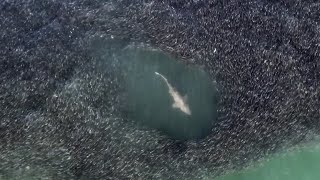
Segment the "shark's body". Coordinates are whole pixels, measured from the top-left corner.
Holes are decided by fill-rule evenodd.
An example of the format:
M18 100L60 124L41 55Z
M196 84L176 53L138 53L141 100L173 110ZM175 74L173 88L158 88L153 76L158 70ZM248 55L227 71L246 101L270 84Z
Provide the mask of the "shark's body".
M179 93L179 92L175 90L165 77L161 74L157 72L154 73L159 76L164 80L167 85L169 89L169 93L172 97L174 102L172 106L174 108L176 108L180 110L184 113L188 115L191 115L191 111L188 104L186 102L186 98L182 97Z

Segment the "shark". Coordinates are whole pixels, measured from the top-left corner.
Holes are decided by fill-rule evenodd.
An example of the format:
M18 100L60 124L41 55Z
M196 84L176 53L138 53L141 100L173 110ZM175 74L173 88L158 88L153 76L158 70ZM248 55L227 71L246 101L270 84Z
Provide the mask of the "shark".
M187 102L187 96L181 96L179 92L169 83L166 77L161 74L157 72L155 72L156 75L161 77L164 81L168 87L169 91L168 91L171 96L172 97L174 102L173 101L172 107L177 109L188 115L191 115L191 111L189 106Z

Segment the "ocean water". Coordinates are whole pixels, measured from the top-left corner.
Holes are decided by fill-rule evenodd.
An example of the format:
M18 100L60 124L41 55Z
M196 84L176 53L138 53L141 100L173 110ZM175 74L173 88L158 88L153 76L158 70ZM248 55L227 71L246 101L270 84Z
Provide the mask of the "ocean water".
M209 133L212 126L216 123L217 113L217 100L218 96L213 83L202 69L198 67L190 67L182 63L158 50L142 48L128 48L121 52L120 60L123 65L123 71L125 78L125 88L127 92L127 110L128 116L142 126L144 126L158 130L162 133L174 139L184 140L189 139L199 139L205 136ZM173 100L169 93L169 89L164 80L155 74L156 71L166 77L174 89L186 98L186 102L189 106L191 111L191 115L186 114L176 108L172 108Z
M319 132L319 78L318 47L320 34L318 29L320 7L317 2L261 1L251 1L245 4L238 1L191 1L187 3L172 1L122 1L82 0L59 1L55 0L27 1L12 0L0 2L0 55L0 118L0 179L124 179L199 179L192 176L206 170L213 174L216 167L226 173L219 177L209 177L214 180L292 180L320 180L318 144L265 157L263 162L255 162L248 168L242 167L231 173L224 167L234 163L225 155L232 154L247 155L250 147L259 146L260 137L267 140L256 152L270 151L287 134L298 140L308 132L300 131L300 126ZM226 107L216 107L219 96L214 83L214 77L209 77L201 67L195 65L189 66L182 63L180 59L168 55L157 49L141 47L123 47L132 42L152 43L156 47L170 48L173 52L204 59L195 62L206 66L206 70L217 73L221 90L229 89L231 93L224 93L221 101ZM172 107L173 101L163 80L155 75L156 71L164 75L176 90L182 95L186 95L192 112L189 116ZM229 115L224 117L226 124L219 134L219 129L203 141L217 121L217 108ZM99 48L92 46L97 39L108 42ZM118 108L122 99L124 103L121 115ZM270 120L266 127L258 125L265 120ZM175 142L170 139L199 141ZM148 130L138 128L132 122ZM101 50L102 54L90 53ZM229 121L235 126L229 128ZM255 136L249 136L253 129ZM123 93L117 91L123 87ZM106 59L111 61L102 63Z
M213 178L213 180L316 180L320 179L320 147L318 143L314 145L305 147L294 150L287 152L274 155L260 164L257 164L247 169L231 173L227 173L226 175L216 178Z

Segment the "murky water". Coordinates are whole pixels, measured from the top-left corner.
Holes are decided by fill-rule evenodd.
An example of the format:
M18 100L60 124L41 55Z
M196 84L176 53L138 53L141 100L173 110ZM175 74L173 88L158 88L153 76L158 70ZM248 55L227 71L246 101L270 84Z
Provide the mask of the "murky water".
M147 126L159 130L172 138L179 139L198 139L203 137L208 134L215 121L217 114L217 93L213 83L202 69L194 67L189 67L168 56L161 52L156 50L137 48L130 48L123 51L120 58L124 66L126 89L128 93L128 112L129 116L143 126ZM172 108L173 100L169 93L169 88L163 79L154 72L159 72L168 79L168 81L179 94L184 97L191 110L191 116L185 113L176 108Z
M314 145L310 147L305 147L301 149L273 156L271 159L265 162L258 166L249 168L249 169L225 175L213 180L276 180L316 180L320 179L320 145Z

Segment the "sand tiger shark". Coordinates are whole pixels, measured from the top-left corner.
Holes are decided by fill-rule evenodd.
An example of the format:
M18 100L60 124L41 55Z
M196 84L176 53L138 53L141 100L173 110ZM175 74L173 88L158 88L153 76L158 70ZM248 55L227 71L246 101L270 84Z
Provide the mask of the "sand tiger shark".
M187 104L186 100L187 100L186 96L184 97L181 96L178 91L176 91L173 87L168 81L166 77L165 77L161 74L157 72L154 73L159 76L164 80L167 85L169 89L169 93L172 97L174 102L172 106L174 108L176 108L180 110L184 113L188 115L191 115L191 111L188 104Z

